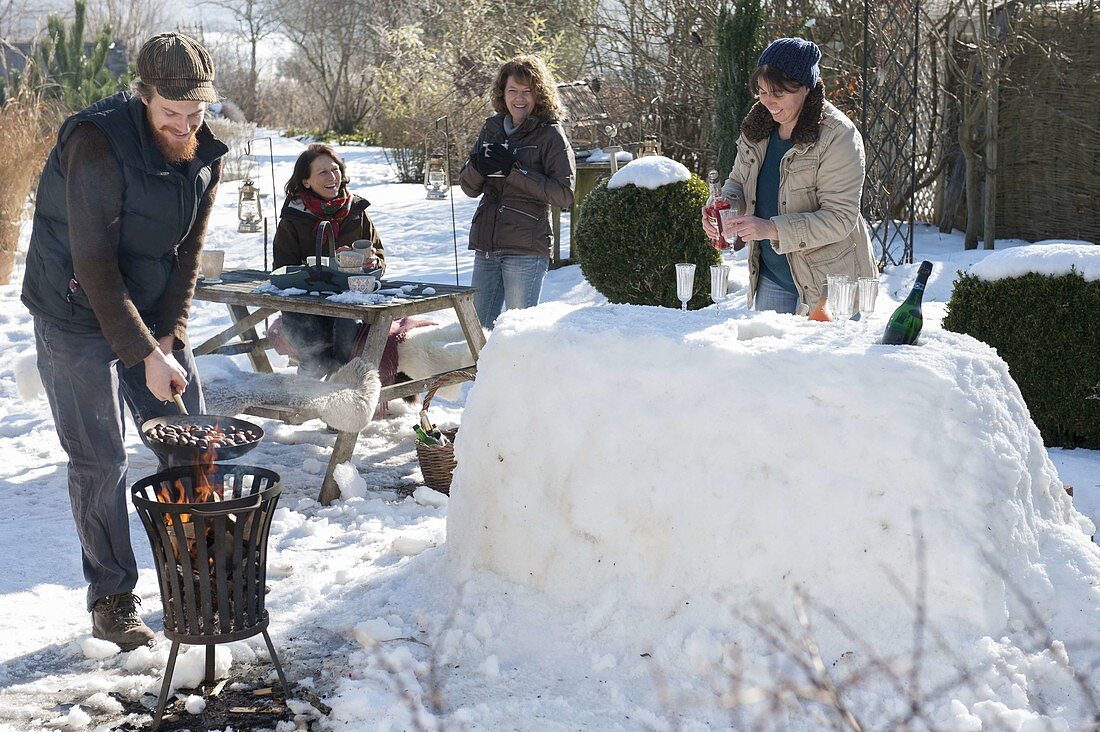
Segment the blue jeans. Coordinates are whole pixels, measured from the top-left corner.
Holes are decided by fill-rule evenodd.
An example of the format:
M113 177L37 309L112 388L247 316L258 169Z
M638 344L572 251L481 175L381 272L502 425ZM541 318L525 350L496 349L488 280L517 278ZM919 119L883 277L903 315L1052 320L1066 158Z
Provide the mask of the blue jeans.
M124 439L123 403L127 405L139 427L146 419L179 413L175 405L158 400L146 387L144 363L126 368L100 333L70 332L36 316L34 321L39 371L51 408L59 440L68 457L68 489L78 537L81 543L84 575L88 585L87 603L89 610L98 598L134 590L138 572L130 540L127 507L127 461ZM190 378L182 399L190 414L206 413L192 351L188 348L173 354Z
M772 311L789 314L795 313L799 302L798 295L787 290L767 277L759 275L755 292L754 307L755 311Z
M548 268L549 257L545 256L504 253L488 253L476 251L471 285L478 290L474 296L474 307L480 322L484 328L490 329L504 306L511 310L538 305L543 281Z

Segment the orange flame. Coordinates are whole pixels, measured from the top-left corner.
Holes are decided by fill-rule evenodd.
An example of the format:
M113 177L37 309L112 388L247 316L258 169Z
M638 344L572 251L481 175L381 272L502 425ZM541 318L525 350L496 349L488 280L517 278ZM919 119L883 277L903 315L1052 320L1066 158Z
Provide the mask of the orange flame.
M214 502L223 500L224 484L218 477L215 463L217 449L211 446L206 449L192 468L193 497L188 501L186 486L181 480L176 479L169 483L164 481L155 493L159 502L177 504ZM197 561L196 542L197 538L187 533L187 551L193 561ZM179 513L181 526L192 522L190 513ZM171 514L165 513L161 515L166 526L172 526L174 522ZM179 557L179 547L175 545L175 539L173 535L173 550L177 560ZM208 561L212 566L214 557L209 557ZM219 438L223 433L218 429L216 434ZM208 527L206 534L213 530Z
M181 504L189 502L186 497L186 490L184 485L178 478L170 484L164 483L157 489L156 494L158 501L165 503ZM162 514L165 524L170 526L174 523L171 514L166 513ZM190 514L182 512L179 516L181 523L186 523L190 522Z

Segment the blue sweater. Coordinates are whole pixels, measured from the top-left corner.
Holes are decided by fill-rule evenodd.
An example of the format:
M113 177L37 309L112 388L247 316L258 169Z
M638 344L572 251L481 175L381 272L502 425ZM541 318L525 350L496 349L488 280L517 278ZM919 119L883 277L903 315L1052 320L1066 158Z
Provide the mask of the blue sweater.
M778 195L780 182L780 167L783 156L792 148L791 140L780 140L777 130L772 132L758 176L756 195L755 216L766 219L779 215ZM786 255L775 252L770 240L759 241L761 256L761 274L793 294L798 295Z

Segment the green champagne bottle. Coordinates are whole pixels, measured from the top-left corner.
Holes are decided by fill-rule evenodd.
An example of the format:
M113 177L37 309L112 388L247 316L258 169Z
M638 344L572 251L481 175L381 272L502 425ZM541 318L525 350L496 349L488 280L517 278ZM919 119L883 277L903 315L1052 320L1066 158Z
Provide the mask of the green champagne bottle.
M933 268L932 262L923 261L919 267L915 283L908 297L901 303L888 320L882 343L890 345L909 345L915 343L921 331L923 323L921 304L925 287Z
M418 440L423 443L429 445L437 446L442 444L440 440L425 432L423 428L417 423L414 427L414 431Z

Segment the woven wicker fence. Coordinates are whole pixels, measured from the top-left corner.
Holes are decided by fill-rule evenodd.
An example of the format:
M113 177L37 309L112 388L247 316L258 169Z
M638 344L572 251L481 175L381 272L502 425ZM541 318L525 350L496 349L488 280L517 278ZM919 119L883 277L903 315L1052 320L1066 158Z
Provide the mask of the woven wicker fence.
M1035 50L1013 61L1013 83L1004 87L999 117L1001 146L996 228L998 237L1016 237L1031 241L1059 237L1100 242L1100 101L1100 14L1093 7L1061 4L1032 6L1019 12L1018 27L1057 51L1054 63Z
M1100 241L1100 172L1100 118L1097 102L1100 97L1100 0L1056 1L1016 5L1013 27L1034 39L1024 54L1011 59L1011 78L1001 83L997 217L997 237L1033 240L1060 237ZM917 221L940 222L945 188L958 148L958 104L940 89L955 83L945 75L942 44L930 35L944 15L960 12L955 3L939 0L923 0L920 39L919 85L922 92L915 111L917 174L920 187L916 193L915 216ZM765 36L802 35L816 41L824 49L823 70L829 98L858 123L861 87L859 81L863 37L861 5L850 0L775 0ZM965 201L953 208L955 228L966 229ZM804 27L804 18L812 15L816 21L812 28ZM868 146L876 144L875 136L864 130ZM868 170L872 180L881 172Z

